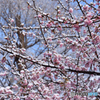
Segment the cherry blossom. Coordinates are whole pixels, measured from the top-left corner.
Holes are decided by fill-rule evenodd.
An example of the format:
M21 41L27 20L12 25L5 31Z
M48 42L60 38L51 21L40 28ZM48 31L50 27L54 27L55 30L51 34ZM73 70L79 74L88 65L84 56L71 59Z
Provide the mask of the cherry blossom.
M72 13L73 11L73 9L71 7L69 10L69 13Z
M21 99L30 100L75 100L86 100L99 99L100 93L99 85L100 81L100 40L100 9L99 5L100 5L99 0L93 0L93 2L86 0L41 0L37 1L33 0L27 0L27 2L24 0L17 1L17 0L6 0L0 1L0 5L1 9L0 16L1 21L0 26L1 31L0 38L1 36L0 43L0 57L1 55L0 64L0 99L3 100L23 100ZM87 96L77 95L81 92L84 93L96 92L99 94L96 96ZM73 96L70 94L74 92L76 94Z

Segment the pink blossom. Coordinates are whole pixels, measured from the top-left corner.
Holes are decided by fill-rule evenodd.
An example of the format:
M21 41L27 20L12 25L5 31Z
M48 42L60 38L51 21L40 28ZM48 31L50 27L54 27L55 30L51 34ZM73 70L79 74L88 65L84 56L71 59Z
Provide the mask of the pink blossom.
M100 44L99 44L97 46L100 50Z
M97 69L95 66L94 68L95 72Z
M65 1L68 3L68 0Z
M88 25L92 24L93 21L89 19L87 19L84 21L85 25Z
M58 60L60 61L62 59L61 55L58 55Z
M78 45L78 50L81 51L82 50L82 46L80 45ZM78 57L80 54L77 54Z
M17 89L18 89L18 84L17 86L16 84L12 86L12 88Z
M60 69L64 69L64 66L60 66Z
M86 69L87 68L82 68L82 71L85 71Z
M70 40L67 38L64 40L67 42Z
M58 11L59 15L61 12L59 9Z
M61 43L61 40L58 40L57 43Z
M86 14L87 19L91 19L92 17L92 13L90 12L88 12L87 16Z
M60 47L63 47L64 44L62 43L60 43Z
M74 26L76 31L79 32L80 32L80 28L78 24L75 24Z
M77 24L74 25L75 28L79 28L79 25Z
M99 0L95 0L98 1L97 3L96 1L96 5L100 5L99 4Z
M86 33L86 30L85 30L82 32Z
M69 13L72 13L73 11L73 9L71 8L69 8Z
M32 77L33 80L37 80L37 77L35 76Z
M6 76L7 74L7 72L2 72L4 73L0 73L0 76Z
M61 17L62 20L65 20L65 17Z
M83 8L86 12L87 11L89 10L89 6L88 5L84 5Z
M83 42L84 42L84 38L80 38L80 41Z
M60 100L60 98L59 94L55 94L54 93L53 100Z
M18 78L16 77L13 78L16 80L18 80Z
M78 32L82 31L78 28L74 30L78 31L76 32Z
M94 52L96 51L96 48L95 47L91 47L91 51Z
M56 58L53 60L54 64L58 65L60 63Z
M73 52L74 51L78 48L76 48L76 44L72 44L71 48Z
M97 5L93 2L89 3L94 6Z
M80 96L76 95L75 94L74 99L79 100L80 100Z
M23 88L21 86L20 91L21 94L23 92Z
M47 87L45 87L43 91L43 95L47 95L48 91L49 91Z
M46 96L45 99L46 100L52 100L50 97Z
M83 18L80 18L80 21L83 21Z
M26 97L25 100L31 100L31 98L30 97Z
M33 33L30 32L28 33L31 38L33 34Z
M88 40L90 38L87 36L86 35L85 40Z
M26 72L23 70L21 70L21 74L24 74Z
M33 34L33 38L37 37L35 36L37 35Z
M93 44L97 44L100 43L100 37L98 36L97 36L92 40Z
M7 90L6 88L6 93L9 94L13 94L13 91L11 90Z
M86 52L85 54L84 52L83 57L85 57L86 59L87 55Z
M51 23L47 23L47 25L46 26L50 28L52 24Z
M14 19L11 18L10 21L12 24L14 21Z
M41 18L42 18L42 15L39 14L38 17Z
M52 56L52 52L49 52L48 55L49 56L51 57Z
M47 55L47 53L44 53L44 57L48 56Z
M26 78L24 81L24 85L27 85L28 83Z
M0 87L0 94L4 93L4 88L2 87Z
M32 100L34 97L34 95L33 94L29 94L29 96Z
M100 7L97 9L100 14Z
M91 63L88 61L85 65L85 67L90 67Z
M69 81L67 81L66 84L65 84L67 88L71 86L71 82Z
M68 23L67 19L66 21L65 19L64 24Z
M47 40L52 41L52 38L50 37L47 38L49 39Z
M68 43L72 44L73 41L71 40L69 40Z
M21 98L17 97L13 100L21 100L19 99Z

